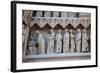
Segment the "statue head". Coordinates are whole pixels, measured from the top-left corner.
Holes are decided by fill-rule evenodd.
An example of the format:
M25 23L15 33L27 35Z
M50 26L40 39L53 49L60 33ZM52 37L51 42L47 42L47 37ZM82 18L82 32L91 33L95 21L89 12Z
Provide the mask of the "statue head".
M59 28L58 32L60 33L61 31Z
M70 32L71 33L74 31L71 29Z
M39 34L39 31L37 29L36 33Z
M65 29L65 32L68 32L68 29Z
M54 29L49 30L52 32L54 32Z
M83 29L83 32L86 32L86 29Z
M78 29L76 30L79 32L82 30Z

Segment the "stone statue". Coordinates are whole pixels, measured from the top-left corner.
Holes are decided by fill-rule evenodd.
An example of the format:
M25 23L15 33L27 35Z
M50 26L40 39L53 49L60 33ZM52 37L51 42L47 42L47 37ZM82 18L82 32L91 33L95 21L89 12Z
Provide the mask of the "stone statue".
M36 55L37 54L36 49L36 47L30 46L29 46L28 50L28 54L32 55L35 54Z
M29 54L27 55L32 55L33 53L33 47L31 46L30 45L27 51L29 51L27 53Z
M57 32L55 39L56 37L56 48L55 52L57 53L61 53L62 49L62 37L61 30L58 30L58 34Z
M65 29L65 32L63 40L63 52L66 53L64 52L69 52L69 34L68 29Z
M37 50L35 46L35 42L36 43L33 38L35 38L33 36L33 32L31 32L30 41L29 39L28 46L28 54L32 54L30 55L35 54L37 54Z
M75 38L74 40L75 37L73 33L73 30L70 30L70 52L74 52L75 50Z
M24 48L25 39L26 35L26 29L24 23L22 26L22 42Z
M82 52L83 52L87 51L88 45L88 35L87 37L86 29L83 29L82 38Z
M77 32L75 40L76 42L76 51L79 52L81 51L81 30L79 29L77 29Z
M54 40L55 36L54 31L52 28L50 32L52 33L48 35L50 36L47 38L49 38L47 50L48 55L50 53L54 53Z
M37 44L38 42L38 49L37 47L38 51L38 54L45 54L45 41L43 35L38 31L36 31L38 35Z

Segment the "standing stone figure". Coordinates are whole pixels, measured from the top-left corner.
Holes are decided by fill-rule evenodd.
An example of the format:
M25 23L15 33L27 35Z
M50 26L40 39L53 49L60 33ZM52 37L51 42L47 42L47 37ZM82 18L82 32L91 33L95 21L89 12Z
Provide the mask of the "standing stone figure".
M64 53L69 52L69 34L68 29L65 29L65 32L63 40L63 51Z
M62 49L62 37L61 30L58 30L58 32L55 38L56 38L56 48L55 52L57 53L61 53Z
M23 49L24 47L26 34L26 29L24 23L22 26L22 39Z
M75 38L74 40L75 37L73 33L73 30L70 30L70 52L74 52L75 50Z
M28 46L28 54L34 55L32 54L37 54L37 50L34 43L36 42L33 40L33 33L31 31L30 41L29 39Z
M88 45L88 35L87 37L86 29L83 29L82 38L82 52L83 52L87 51Z
M31 32L30 38L28 42L28 45L27 54L30 54L31 55L33 51L32 52L33 48L32 45L33 47L33 42L32 37L33 37Z
M54 31L55 30L51 29L51 33L48 38L49 38L48 44L47 51L48 54L53 53L54 53L54 40L55 36Z
M79 29L77 29L76 40L76 51L79 52L81 51L81 30Z
M28 55L32 55L33 53L33 47L29 46L28 51L27 49L28 53L27 51Z
M38 38L37 40L38 46L37 50L38 48L38 54L45 54L45 41L43 35L38 31L37 30Z
M30 46L29 45L28 52L27 53L31 55L34 55L32 54L36 55L37 54L36 49L36 47Z

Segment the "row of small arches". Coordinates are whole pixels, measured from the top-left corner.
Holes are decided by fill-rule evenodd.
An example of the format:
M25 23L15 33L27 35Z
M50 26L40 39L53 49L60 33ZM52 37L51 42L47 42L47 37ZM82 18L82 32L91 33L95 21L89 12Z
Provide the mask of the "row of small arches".
M50 28L54 29L67 29L65 28L70 29L78 29L76 28L83 29L84 29L84 26L81 25L83 24L80 24L75 28L70 24L69 24L64 28L59 24L58 24L53 28L48 24L44 25L45 26L41 28L36 22L35 24L32 24L34 25L29 28L34 29L38 29L36 28L40 29L44 28L42 29L52 29ZM90 29L91 27L90 23L89 26L86 28L85 29Z

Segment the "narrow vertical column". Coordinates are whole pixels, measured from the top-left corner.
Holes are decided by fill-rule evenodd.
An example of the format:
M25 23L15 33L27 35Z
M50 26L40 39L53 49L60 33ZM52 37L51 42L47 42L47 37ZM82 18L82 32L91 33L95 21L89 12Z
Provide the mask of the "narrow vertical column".
M26 29L25 41L23 49L24 49L24 57L26 54L27 44L29 32L29 28L27 26Z
M55 11L53 14L53 17L59 17L59 12Z
M68 12L67 15L68 18L75 18L76 17L76 13L74 12Z
M27 10L25 10L23 15L25 19L26 17L27 19L28 14L29 16L29 11Z
M31 19L32 15L32 11L28 11L26 10L23 16L23 20L24 22L25 20L26 27L26 31L24 44L23 49L24 49L23 53L24 51L23 56L27 55L26 54L27 44L28 40L29 30ZM27 19L24 20L25 17Z
M67 12L61 12L61 17L63 18L67 18Z
M36 13L36 17L41 17L43 15L42 12L43 11L37 11Z
M50 17L50 11L45 11L44 13L44 17Z

